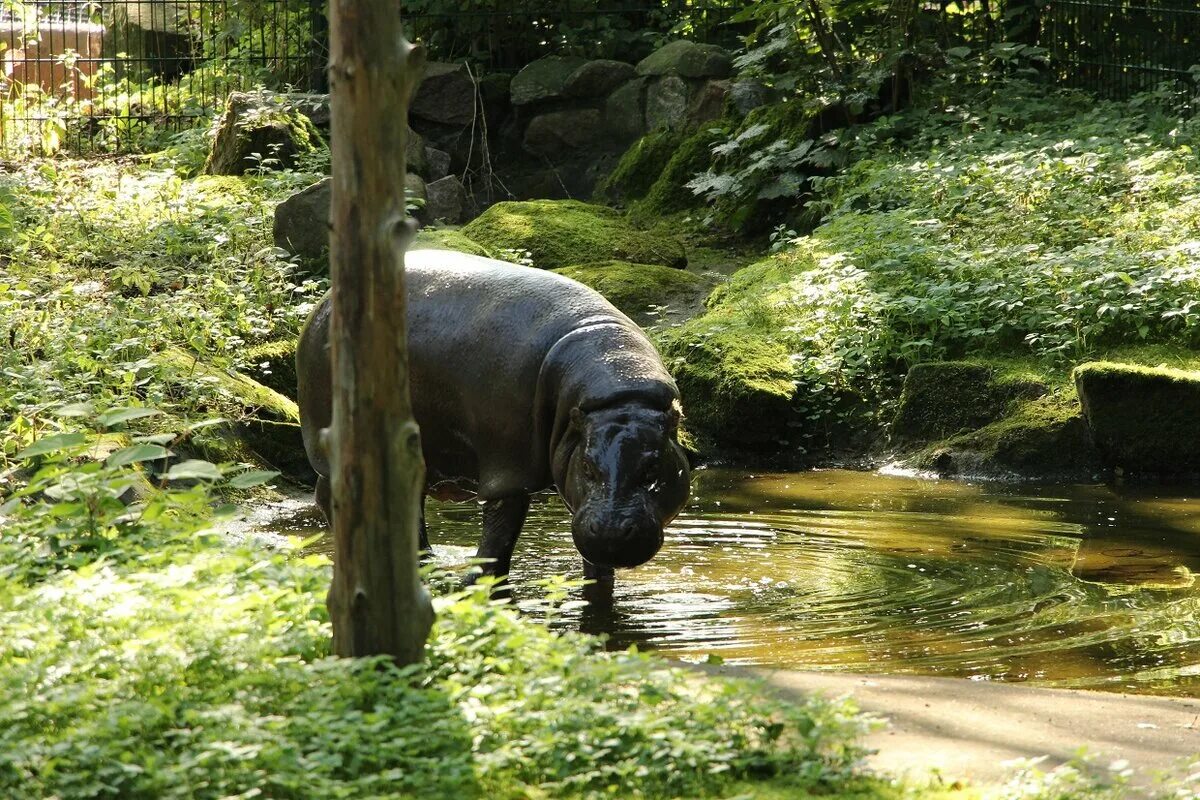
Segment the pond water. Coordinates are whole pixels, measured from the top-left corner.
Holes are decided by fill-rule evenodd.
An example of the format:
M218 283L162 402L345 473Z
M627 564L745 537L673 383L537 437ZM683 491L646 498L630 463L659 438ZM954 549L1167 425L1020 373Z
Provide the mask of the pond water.
M789 474L755 474L706 468L696 474L692 503L669 530L661 554L640 569L619 572L612 609L572 608L556 623L608 635L610 647L637 646L688 660L720 655L726 662L815 670L914 673L1160 694L1200 694L1200 500L1200 496L1158 487L982 485L837 470ZM518 599L539 591L521 584L559 573L580 577L580 562L571 542L568 516L556 497L536 500L513 563ZM473 553L481 518L479 506L429 503L431 536L439 562L461 563ZM307 512L284 526L301 534L316 524Z

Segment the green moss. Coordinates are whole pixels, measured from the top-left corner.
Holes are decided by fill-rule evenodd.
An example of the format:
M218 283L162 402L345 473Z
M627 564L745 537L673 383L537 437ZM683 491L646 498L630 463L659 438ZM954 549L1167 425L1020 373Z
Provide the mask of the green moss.
M614 259L637 263L654 264L680 268L686 266L687 260L683 246L674 238L636 230L617 212L604 207L575 201L536 201L498 203L461 230L467 237L494 252L505 250L528 252L535 267L549 269Z
M979 428L1000 418L1013 399L1021 397L1028 399L1045 393L1046 385L1029 378L1002 375L990 364L963 362L940 362L914 365L906 376L892 428L893 438L900 441L932 441Z
M242 355L242 360L247 364L246 371L250 378L294 401L297 396L297 377L295 363L295 357L298 339L287 339L259 344L248 349Z
M197 355L178 348L171 348L155 355L163 381L184 399L193 394L192 387L201 382L216 390L217 406L190 410L193 416L203 414L228 420L224 425L202 427L189 441L209 460L219 463L232 462L262 463L294 476L306 476L309 469L300 431L298 406L295 401L243 374L223 369L201 360Z
M978 430L953 437L922 452L915 460L916 466L944 473L983 476L1063 477L1087 475L1099 468L1097 454L1077 399L1072 391L1056 392L1018 406L1013 413Z
M1200 471L1200 374L1171 368L1151 367L1109 362L1094 362L1082 365L1074 371L1074 380L1092 433L1106 465L1138 473L1165 474L1195 473Z
M787 439L793 415L792 403L796 385L792 360L788 349L772 339L770 333L729 315L711 313L689 323L662 345L663 355L680 388L689 429L711 439L719 446L759 448L777 444Z
M491 258L492 254L488 249L469 238L459 229L443 228L425 228L419 232L410 249L438 249L454 251L472 255Z
M687 210L703 205L703 201L686 185L698 175L711 169L714 161L712 147L728 138L728 129L719 126L705 128L693 134L680 143L646 194L644 200L636 206L639 214L660 215Z
M617 203L644 198L648 193L684 140L686 135L680 131L660 130L648 134L637 141L624 153L614 170L598 184L595 194L597 201Z
M560 268L554 271L597 290L624 313L643 324L659 318L656 313L661 307L678 312L689 312L698 307L712 285L712 281L689 272L656 265L634 264L618 261L598 263Z

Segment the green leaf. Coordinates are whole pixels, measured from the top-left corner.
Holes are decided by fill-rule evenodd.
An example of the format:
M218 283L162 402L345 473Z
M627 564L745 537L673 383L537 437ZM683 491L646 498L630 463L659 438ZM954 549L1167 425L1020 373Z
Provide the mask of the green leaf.
M219 469L212 463L201 460L187 460L171 467L165 477L169 480L219 480L223 477Z
M142 462L161 459L170 455L170 451L159 445L155 444L141 443L116 451L106 459L106 465L110 467L120 467Z
M281 474L277 471L251 470L239 474L230 479L228 483L232 487L238 489L245 489L262 485L272 480Z
M88 442L86 434L77 432L58 434L46 437L37 441L29 447L17 454L16 459L26 459L84 445Z
M138 419L159 415L163 413L156 409L141 407L125 407L110 409L97 416L97 423L105 427L111 427Z
M80 403L66 404L55 410L55 415L59 417L84 417L91 416L94 412L94 407L91 403L85 402Z

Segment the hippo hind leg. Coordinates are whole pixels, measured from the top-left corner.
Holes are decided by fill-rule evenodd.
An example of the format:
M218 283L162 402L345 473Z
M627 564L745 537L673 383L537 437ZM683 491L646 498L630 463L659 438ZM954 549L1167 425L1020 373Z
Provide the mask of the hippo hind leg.
M319 474L314 493L314 498L316 503L322 512L328 524L332 525L331 502L331 485L328 477Z
M332 525L331 504L331 485L329 479L325 476L319 474L314 493L315 501L321 510L328 524ZM425 512L425 496L422 495L419 520L419 540L418 547L422 563L427 563L432 560L432 550L428 536Z
M528 511L530 499L527 494L485 501L483 513L483 535L475 558L485 562L473 569L467 579L467 583L473 583L480 575L496 577L502 582L508 576L513 552ZM507 594L508 589L506 583L497 587L496 595Z

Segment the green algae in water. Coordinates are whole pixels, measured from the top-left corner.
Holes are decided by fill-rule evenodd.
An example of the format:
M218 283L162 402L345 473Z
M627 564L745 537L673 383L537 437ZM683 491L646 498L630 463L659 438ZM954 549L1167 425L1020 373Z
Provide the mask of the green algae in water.
M636 645L678 658L701 660L713 652L729 662L798 669L939 675L1064 687L1181 695L1200 692L1200 494L1155 487L980 485L841 471L752 475L722 470L698 471L691 505L669 530L663 551L648 565L619 573L613 609L569 609L555 623L607 635L613 649ZM538 596L531 582L558 573L579 577L581 564L571 541L568 516L557 499L547 496L535 501L513 564L518 598ZM473 553L481 519L477 505L429 503L431 533L440 561L460 564Z

